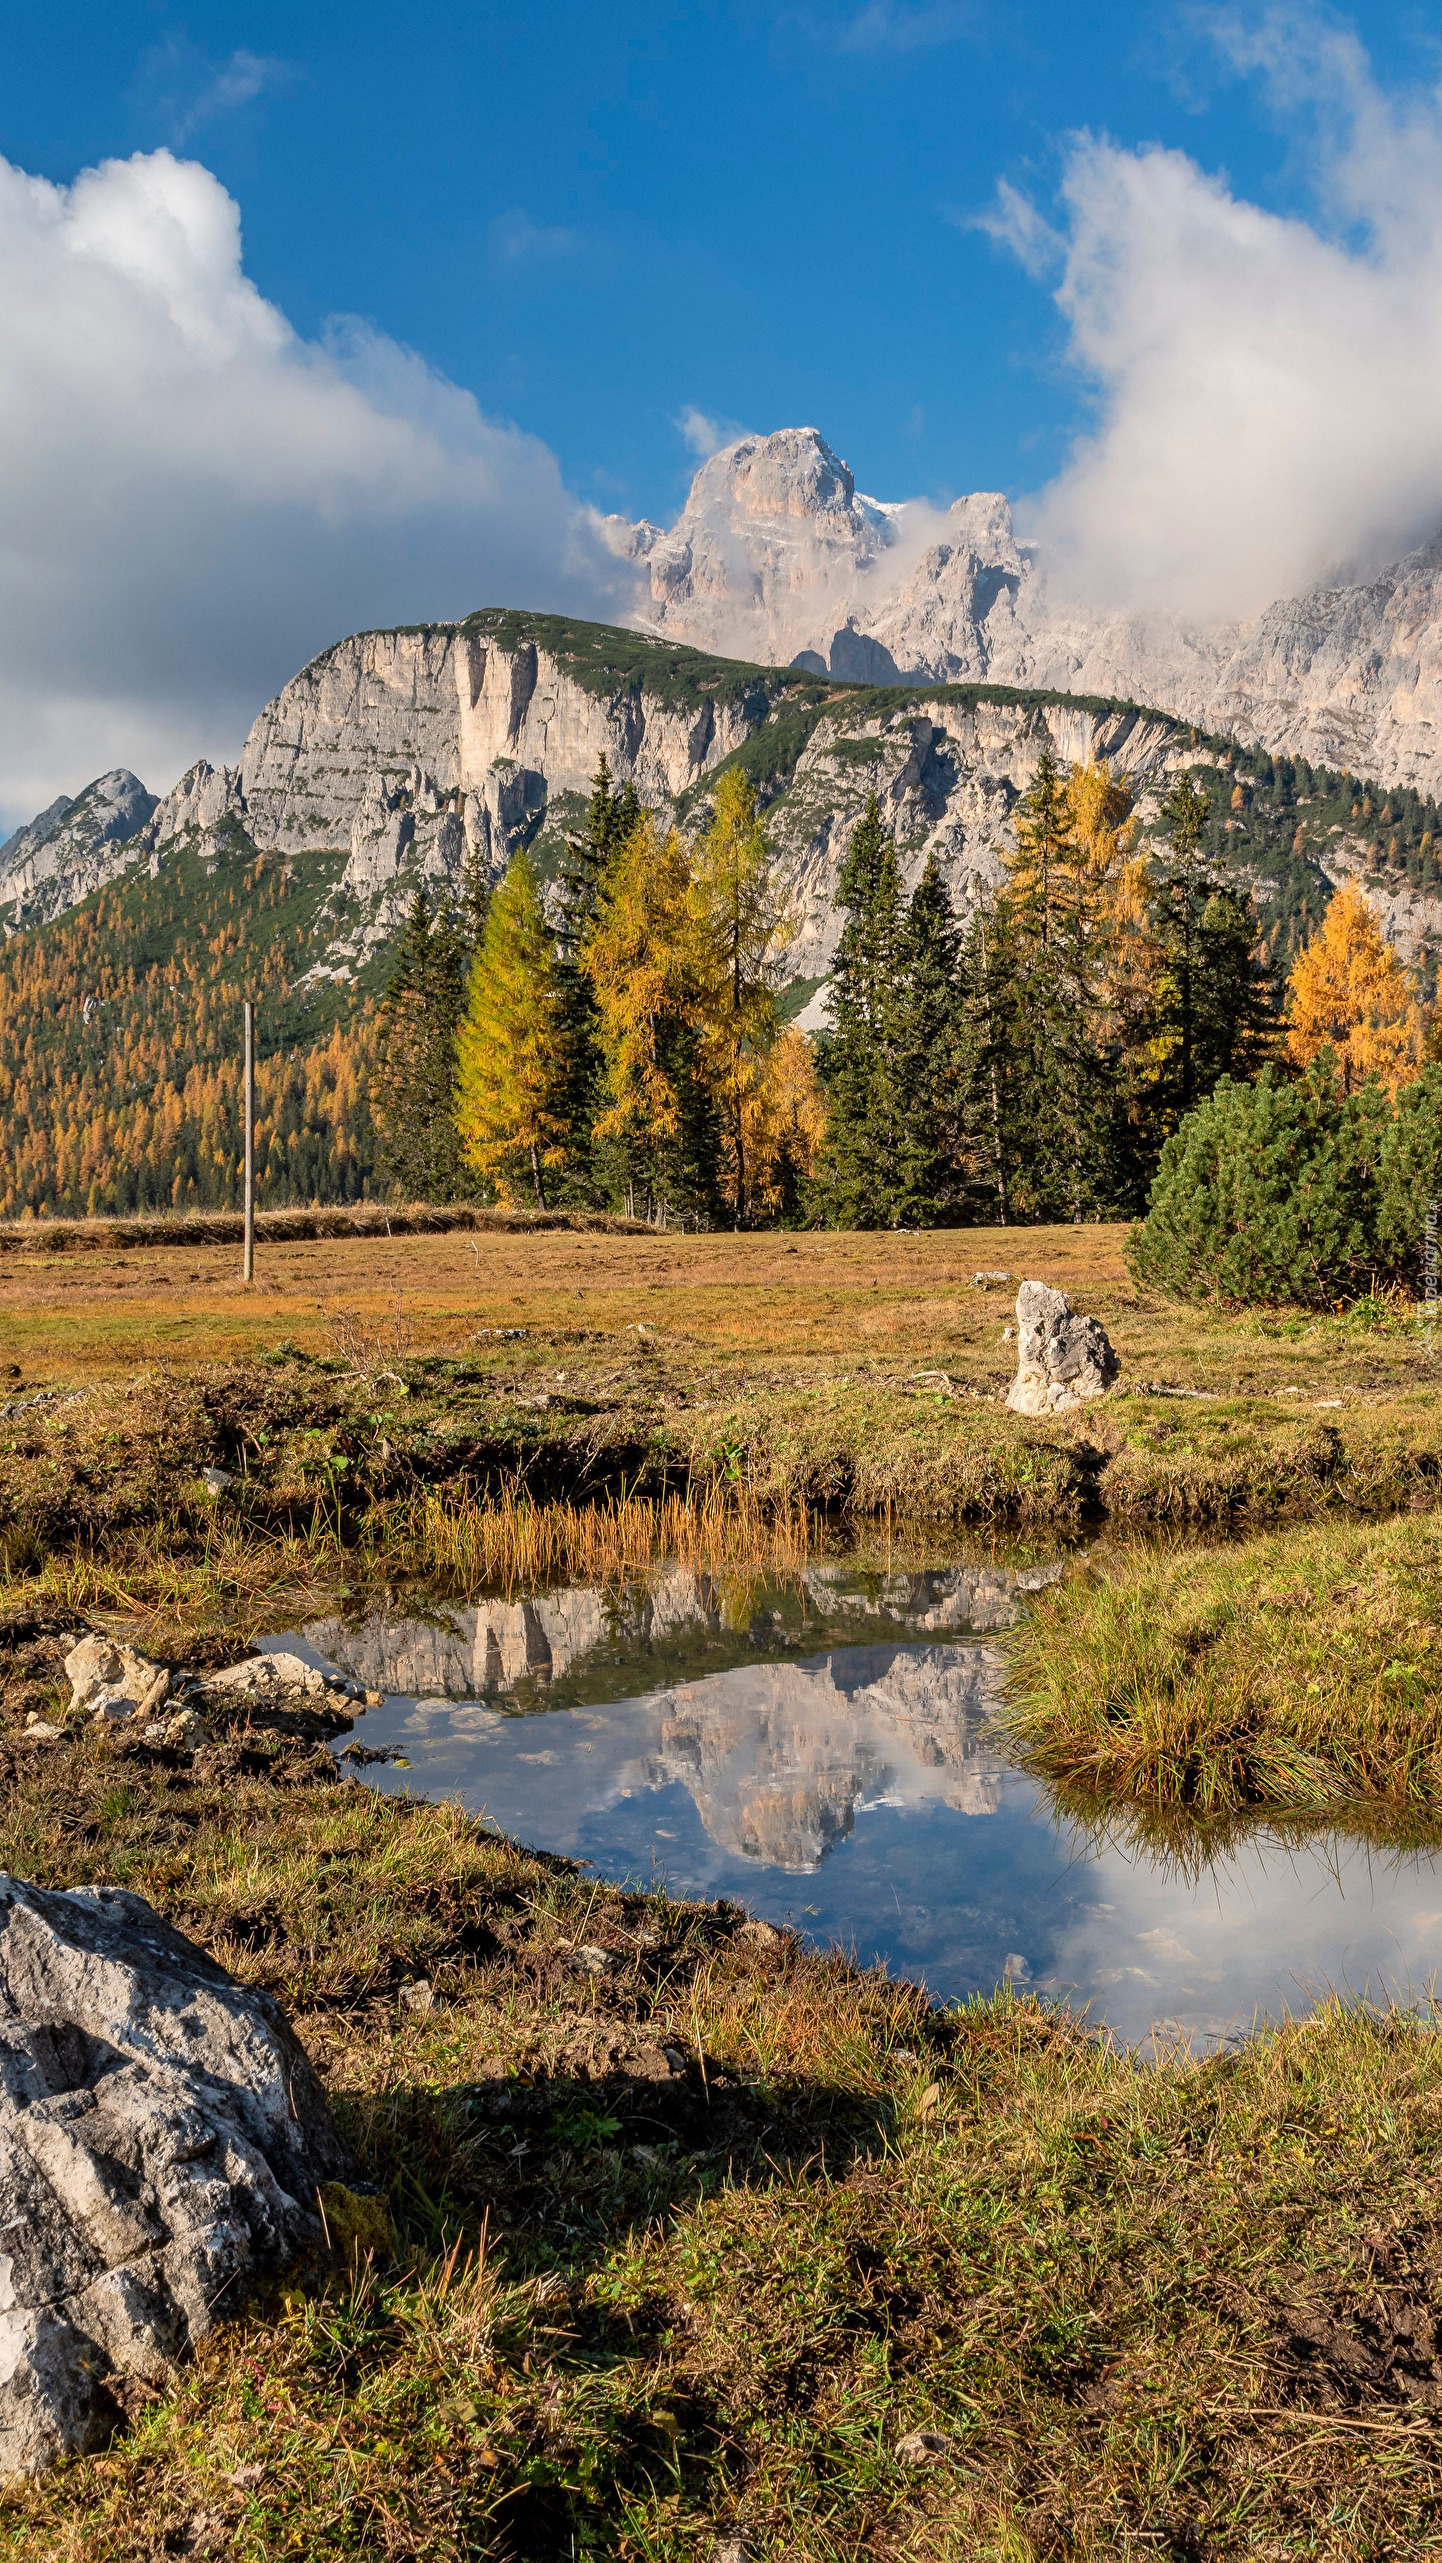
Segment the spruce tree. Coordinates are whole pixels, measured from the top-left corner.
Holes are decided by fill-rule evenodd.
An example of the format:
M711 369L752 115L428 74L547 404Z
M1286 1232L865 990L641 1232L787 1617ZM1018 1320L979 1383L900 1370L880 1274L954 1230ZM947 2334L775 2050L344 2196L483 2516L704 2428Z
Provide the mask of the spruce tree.
M605 751L601 752L582 831L569 841L560 871L557 966L563 1036L569 1067L567 1158L558 1180L560 1192L592 1203L606 1199L615 1186L614 1148L596 1137L596 1120L604 1108L605 1060L587 947L609 887L620 850L642 815L632 782L615 792Z
M898 979L893 1001L896 1088L900 1103L900 1141L894 1205L897 1224L933 1227L957 1216L963 1203L966 1148L961 1027L963 1012L960 937L948 890L931 855L906 911L898 940Z
M818 1069L829 1099L829 1133L818 1177L819 1196L827 1218L837 1225L870 1228L893 1226L898 1215L903 1124L896 999L903 961L901 876L894 843L883 824L874 794L852 832L838 878L835 904L846 913L833 965L829 1004L831 1027L818 1046Z
M1204 845L1212 814L1210 800L1197 786L1189 769L1174 780L1160 813L1165 849L1153 872L1156 926L1163 952L1158 1029L1158 1054L1164 1064L1162 1109L1168 1129L1191 1109L1198 1095L1197 1013L1198 1001L1197 970L1200 922L1206 906L1223 886L1209 872Z
M464 1001L466 946L458 924L446 913L433 914L425 885L419 883L398 946L391 979L379 1011L375 1112L378 1171L397 1191L411 1198L440 1203L451 1201L465 1188L464 1167L455 1122L457 1038Z

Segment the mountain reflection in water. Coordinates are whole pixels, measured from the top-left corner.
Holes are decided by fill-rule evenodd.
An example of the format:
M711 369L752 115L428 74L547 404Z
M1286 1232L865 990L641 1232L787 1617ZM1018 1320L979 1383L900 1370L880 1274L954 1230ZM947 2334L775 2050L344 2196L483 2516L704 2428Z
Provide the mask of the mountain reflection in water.
M603 1876L666 1882L678 1895L729 1895L954 1998L1008 1981L1076 2001L1132 2039L1162 2026L1207 2045L1334 1985L1379 1996L1424 1992L1442 1955L1442 1867L1430 1853L1388 1853L1336 1837L1252 1837L1216 1860L1179 1863L1101 1829L1082 1835L999 1750L987 1715L999 1672L993 1637L1059 1569L986 1564L864 1576L831 1563L786 1580L668 1567L621 1591L586 1588L401 1617L326 1619L274 1638L388 1695L342 1744L402 1757L358 1766L371 1786L457 1800L524 1843L592 1862Z

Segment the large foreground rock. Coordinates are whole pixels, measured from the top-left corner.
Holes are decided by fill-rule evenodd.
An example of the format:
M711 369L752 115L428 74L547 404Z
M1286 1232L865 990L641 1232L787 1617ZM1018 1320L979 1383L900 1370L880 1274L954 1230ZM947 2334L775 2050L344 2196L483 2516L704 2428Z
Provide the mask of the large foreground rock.
M137 2390L159 2384L217 2317L234 2315L253 2281L323 2238L316 2188L347 2168L318 2080L271 1997L240 1985L135 1895L119 1889L41 1890L0 1873L0 2475L38 2471L61 2455L101 2444Z
M1040 1282L1023 1281L1017 1298L1018 1372L1005 1401L1011 1411L1036 1416L1062 1413L1104 1394L1118 1376L1120 1365L1104 1330L1097 1320L1074 1313L1067 1295Z

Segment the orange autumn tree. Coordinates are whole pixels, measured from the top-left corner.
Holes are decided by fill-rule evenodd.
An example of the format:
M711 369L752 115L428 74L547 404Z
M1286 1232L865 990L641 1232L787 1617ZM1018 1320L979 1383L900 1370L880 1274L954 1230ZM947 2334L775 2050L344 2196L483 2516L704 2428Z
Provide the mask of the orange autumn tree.
M1352 1093L1373 1075L1392 1094L1419 1074L1422 1063L1422 1025L1413 982L1382 934L1365 894L1350 882L1333 896L1322 924L1299 954L1289 979L1287 1053L1294 1063L1305 1068L1327 1044L1336 1056L1344 1090Z

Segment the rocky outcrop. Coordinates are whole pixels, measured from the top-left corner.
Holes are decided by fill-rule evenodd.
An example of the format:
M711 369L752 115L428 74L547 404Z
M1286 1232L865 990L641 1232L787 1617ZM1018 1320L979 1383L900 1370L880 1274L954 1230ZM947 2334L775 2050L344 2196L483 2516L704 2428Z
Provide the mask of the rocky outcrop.
M270 1996L239 1984L135 1895L109 1887L50 1893L0 1875L0 2475L36 2472L65 2454L101 2445L132 2398L159 2385L217 2318L238 2311L252 2282L323 2239L317 2184L344 2175L347 2165L317 2078Z
M1018 1370L1005 1402L1011 1411L1032 1416L1064 1413L1105 1394L1119 1375L1120 1365L1107 1336L1098 1320L1074 1313L1068 1296L1038 1281L1023 1281L1017 1297Z
M94 780L75 800L62 796L0 846L0 921L7 931L40 924L61 913L131 866L140 850L135 841L156 807L155 798L128 769L117 769Z

